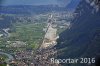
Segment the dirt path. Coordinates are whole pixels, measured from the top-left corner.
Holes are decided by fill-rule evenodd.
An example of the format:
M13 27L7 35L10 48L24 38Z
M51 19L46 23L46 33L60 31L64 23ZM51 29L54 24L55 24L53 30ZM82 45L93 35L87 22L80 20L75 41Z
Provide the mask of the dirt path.
M40 48L46 48L51 47L56 45L56 40L57 34L56 36L57 29L52 27L52 24L50 24L46 33L42 44Z

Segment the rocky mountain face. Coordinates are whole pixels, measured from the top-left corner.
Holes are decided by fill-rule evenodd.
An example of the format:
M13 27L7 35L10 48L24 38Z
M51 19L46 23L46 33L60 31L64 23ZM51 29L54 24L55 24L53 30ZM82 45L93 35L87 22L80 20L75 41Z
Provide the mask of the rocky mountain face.
M59 39L56 41L58 41L58 45L56 47L58 51L58 58L66 59L67 58L83 58L81 57L86 58L96 58L96 60L97 62L100 56L100 0L81 0L81 1L77 7L75 11L76 16L75 17L73 21L72 22L72 27L69 29L68 29L61 33ZM91 64L82 64L79 63L75 64L62 64L62 66L68 66L66 65L71 66L95 66L95 62L94 64L89 63Z

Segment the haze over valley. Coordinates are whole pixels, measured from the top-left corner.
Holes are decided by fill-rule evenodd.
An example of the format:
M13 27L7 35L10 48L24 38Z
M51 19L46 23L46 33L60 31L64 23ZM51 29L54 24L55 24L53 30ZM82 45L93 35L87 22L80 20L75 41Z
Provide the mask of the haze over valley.
M18 1L12 0L1 0L0 3L0 66L92 66L96 66L96 63L92 63L92 60L93 61L97 62L96 60L99 59L100 55L100 24L99 20L100 22L99 16L100 18L100 1L98 0L92 0L94 1L86 0L44 0L46 1L40 0L31 0L27 1L23 0L16 0ZM90 58L91 60L90 64L89 62L81 64L79 63L60 63L60 60L55 61L58 63L52 63L50 59L52 58L61 59L72 58L70 59L77 58L75 59L86 58ZM95 61L94 59L92 58L95 58Z

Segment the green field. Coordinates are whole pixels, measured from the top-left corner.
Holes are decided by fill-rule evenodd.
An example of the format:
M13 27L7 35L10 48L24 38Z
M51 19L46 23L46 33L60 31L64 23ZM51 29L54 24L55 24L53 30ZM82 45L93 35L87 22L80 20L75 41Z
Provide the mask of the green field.
M43 28L44 28L46 24L44 23L37 23L33 24L35 23L30 24L26 24L18 23L19 24L15 24L13 28L11 33L9 34L11 34L9 38L7 39L10 41L22 41L26 43L27 45L27 47L32 48L30 47L34 48L38 48L39 45L42 41L43 37L45 33L43 30Z

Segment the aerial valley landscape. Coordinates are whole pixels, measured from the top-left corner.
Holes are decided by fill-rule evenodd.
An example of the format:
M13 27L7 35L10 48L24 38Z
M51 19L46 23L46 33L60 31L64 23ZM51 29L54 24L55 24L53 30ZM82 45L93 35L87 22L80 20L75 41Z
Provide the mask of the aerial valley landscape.
M24 1L21 2L21 1L5 0L6 1L1 0L0 3L0 66L100 66L99 64L100 60L100 1L98 0L61 0L47 1L45 0L45 2L41 0ZM83 60L82 62L80 61ZM75 60L76 58L76 62Z

